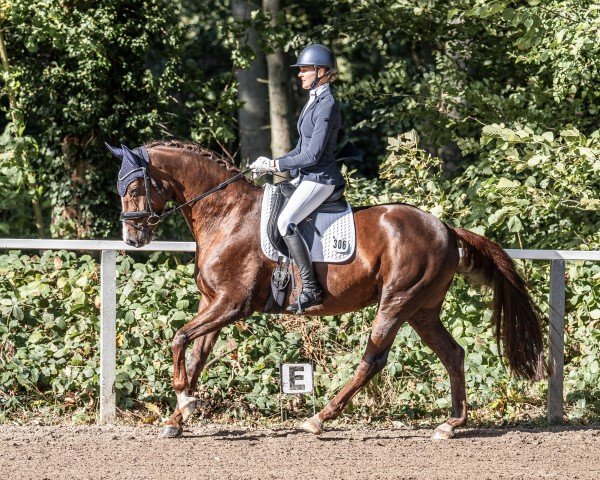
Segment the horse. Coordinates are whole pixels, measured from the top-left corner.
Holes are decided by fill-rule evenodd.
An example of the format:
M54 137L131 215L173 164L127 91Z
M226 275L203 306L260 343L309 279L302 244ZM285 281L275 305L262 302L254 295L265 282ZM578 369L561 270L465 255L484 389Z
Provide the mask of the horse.
M450 417L433 431L433 439L449 439L455 436L455 430L468 422L463 350L440 321L440 313L445 296L456 274L463 274L493 289L493 323L496 339L512 373L521 378L538 380L548 373L543 353L541 324L543 319L513 261L500 246L485 237L461 228L453 228L430 214L408 204L389 204L353 208L356 234L356 252L350 260L341 264L315 263L315 273L324 290L323 303L305 310L304 315L320 316L345 314L374 304L378 306L364 353L353 377L322 410L302 423L300 429L316 435L323 433L325 422L337 418L349 401L386 365L388 354L399 329L406 321L440 359L450 378L452 407ZM271 275L276 263L264 255L260 246L260 227L262 188L255 185L232 163L213 152L195 144L176 141L156 141L145 145L148 162L143 176L130 183L122 197L123 241L138 248L147 245L154 237L156 227L165 215L176 210L181 211L195 239L195 279L201 298L197 315L177 331L172 340L173 385L178 406L162 428L161 436L171 438L182 436L184 424L195 410L197 400L193 395L200 374L222 328L257 312L263 312L269 296ZM186 371L185 351L193 341L193 351ZM123 150L107 145L117 157L123 158ZM166 203L173 199L179 206L166 211ZM289 292L283 308L293 301Z

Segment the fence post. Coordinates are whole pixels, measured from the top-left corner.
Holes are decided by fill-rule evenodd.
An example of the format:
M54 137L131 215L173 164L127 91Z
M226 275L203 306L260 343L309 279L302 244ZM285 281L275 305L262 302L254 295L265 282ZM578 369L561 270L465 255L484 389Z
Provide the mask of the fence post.
M101 294L100 299L101 303L100 344L100 423L112 423L116 418L115 380L116 362L116 250L102 250L101 257Z
M558 424L563 422L564 411L563 406L564 358L564 332L565 310L565 260L551 260L550 273L550 290L549 297L550 309L549 318L550 322L549 345L549 361L553 371L549 378L548 389L548 422L551 424Z

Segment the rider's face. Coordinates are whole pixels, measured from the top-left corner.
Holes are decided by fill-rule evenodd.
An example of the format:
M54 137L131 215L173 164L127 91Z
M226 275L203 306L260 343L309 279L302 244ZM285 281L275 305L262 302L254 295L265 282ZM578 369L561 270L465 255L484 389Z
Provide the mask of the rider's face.
M298 76L301 80L302 88L306 90L310 89L314 81L316 75L315 70L313 66L302 66L299 71ZM323 76L325 73L325 68L319 68L318 70L319 76ZM326 79L322 78L319 84L323 84Z

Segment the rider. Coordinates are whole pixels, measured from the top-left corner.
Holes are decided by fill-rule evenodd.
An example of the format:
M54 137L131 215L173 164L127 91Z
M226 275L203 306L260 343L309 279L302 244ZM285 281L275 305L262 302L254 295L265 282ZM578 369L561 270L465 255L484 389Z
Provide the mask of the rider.
M332 194L336 186L343 186L345 182L334 158L334 152L341 123L341 116L339 107L330 89L329 83L335 79L337 71L334 55L329 48L319 44L312 44L303 49L293 67L298 67L303 89L310 90L310 97L302 111L298 122L299 138L297 146L291 151L279 158L272 160L266 157L260 157L249 166L255 172L290 171L294 183L297 187L278 219L278 228L289 250L291 257L298 267L302 288L297 301L288 307L288 311L296 312L322 303L322 290L315 277L314 271L309 249L297 226Z

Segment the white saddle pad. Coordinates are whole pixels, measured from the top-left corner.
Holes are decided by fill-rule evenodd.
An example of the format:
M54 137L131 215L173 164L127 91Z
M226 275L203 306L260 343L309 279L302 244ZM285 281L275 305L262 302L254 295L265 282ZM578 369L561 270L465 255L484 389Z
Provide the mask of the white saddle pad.
M311 251L312 262L341 263L351 258L354 253L356 242L354 219L350 204L342 213L317 213L315 221L315 225L319 234L315 233ZM267 233L267 226L270 216L276 187L270 184L266 184L263 196L261 218L261 247L264 254L275 262L280 254L270 242Z

